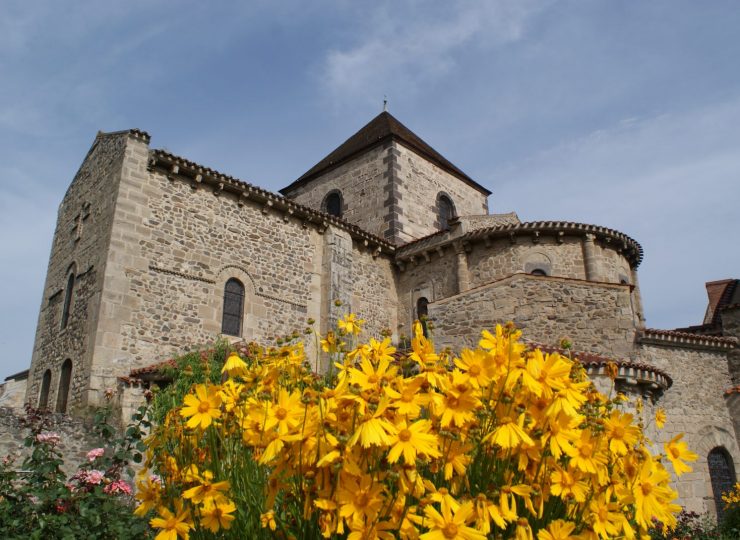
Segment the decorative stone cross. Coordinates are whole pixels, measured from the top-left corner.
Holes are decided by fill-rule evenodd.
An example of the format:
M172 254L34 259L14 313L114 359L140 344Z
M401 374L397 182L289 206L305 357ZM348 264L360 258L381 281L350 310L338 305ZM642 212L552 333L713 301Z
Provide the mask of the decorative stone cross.
M81 239L83 231L85 221L89 218L90 214L90 203L88 202L83 204L81 212L74 219L74 224L73 228L74 240L78 241Z

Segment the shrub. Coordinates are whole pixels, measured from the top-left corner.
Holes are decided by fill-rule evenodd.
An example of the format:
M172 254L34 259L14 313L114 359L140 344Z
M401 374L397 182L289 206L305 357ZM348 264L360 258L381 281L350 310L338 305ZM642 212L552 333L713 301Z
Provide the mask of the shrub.
M149 530L146 521L133 515L134 500L130 483L125 480L126 475L133 477L133 471L127 466L143 446L140 430L147 425L144 406L137 414L138 421L129 427L125 436L117 438L115 430L108 422L111 411L107 406L96 413L94 430L100 437L103 446L89 450L85 463L68 479L62 470L63 456L59 449L61 436L49 431L49 414L27 407L25 422L30 434L24 440L29 453L18 470L16 459L6 455L0 465L0 537L10 539L79 539L144 538Z
M579 536L584 539L645 535L655 519L674 527L678 508L662 458L670 461L677 475L691 469L685 462L695 458L678 436L666 445L666 456L652 456L639 419L624 410L623 396L607 397L596 391L578 362L560 354L529 350L520 340L520 332L510 325L483 332L478 349L461 351L458 356L436 351L416 323L409 354L399 354L387 339L355 344L362 322L350 314L320 344L333 366L325 377L309 370L301 343L288 341L280 347L254 348L229 355L223 367L224 383L210 376L190 388L148 439L147 462L139 481L139 515L149 515L159 537L204 538L220 537L349 538L505 538L549 540Z

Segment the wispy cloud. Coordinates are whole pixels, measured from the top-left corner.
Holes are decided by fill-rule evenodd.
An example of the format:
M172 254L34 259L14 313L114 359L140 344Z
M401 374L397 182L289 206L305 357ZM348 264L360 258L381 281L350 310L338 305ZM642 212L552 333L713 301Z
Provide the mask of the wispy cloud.
M669 113L649 118L631 118L572 141L567 141L532 158L490 172L495 184L493 206L495 211L517 209L523 219L563 219L585 221L618 229L636 238L645 247L646 255L640 274L649 320L661 320L665 326L681 326L699 322L706 302L703 283L708 280L734 277L740 265L740 252L730 248L740 227L737 205L740 197L740 95L726 101L685 111Z
M355 103L359 100L375 101L389 84L396 92L415 93L425 84L449 73L455 66L464 47L490 47L520 39L530 18L549 2L530 0L502 0L494 2L449 3L435 9L418 9L408 12L408 3L398 2L382 5L366 18L366 27L358 31L361 40L346 47L330 49L324 63L322 73L329 92L335 100Z

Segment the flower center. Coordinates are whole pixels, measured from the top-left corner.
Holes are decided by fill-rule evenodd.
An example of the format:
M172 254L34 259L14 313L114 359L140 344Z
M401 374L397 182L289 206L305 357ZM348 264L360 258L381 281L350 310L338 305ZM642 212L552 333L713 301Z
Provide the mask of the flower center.
M357 508L364 508L368 505L369 501L369 498L366 492L361 492L355 499L354 503Z
M410 390L406 390L402 393L401 398L401 400L405 402L412 402L414 399L414 392Z
M373 374L368 376L368 382L372 384L373 384L377 383L379 379L377 375L375 374Z
M279 420L284 420L287 416L288 413L286 409L282 407L279 407L276 412L275 415Z
M647 496L653 491L652 484L648 482L645 482L641 484L641 489L644 496Z
M399 432L398 437L402 442L406 442L410 440L412 435L409 429L404 429Z
M613 431L613 436L616 438L620 439L624 438L625 433L625 429L621 426L617 426Z
M476 376L480 374L481 370L480 366L476 365L471 365L468 370L469 374Z
M456 538L458 531L458 526L454 523L447 523L442 530L444 537L449 539Z
M210 403L206 401L203 401L199 403L198 408L198 412L201 413L205 413L209 411L210 407Z
M583 444L580 449L580 452L581 456L586 457L590 457L592 454L593 450L592 445L588 444Z
M457 408L459 404L459 400L455 397L451 395L447 395L447 403L448 407L453 408Z
M673 457L674 459L678 459L680 456L680 452L677 448L671 447L670 446L668 450Z

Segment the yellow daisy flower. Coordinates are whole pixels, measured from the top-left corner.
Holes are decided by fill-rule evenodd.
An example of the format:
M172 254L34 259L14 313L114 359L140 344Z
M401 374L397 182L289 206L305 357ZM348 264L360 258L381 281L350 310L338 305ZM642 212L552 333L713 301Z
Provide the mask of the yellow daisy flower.
M185 406L180 411L181 416L189 419L186 424L188 428L193 429L197 427L205 429L217 418L221 416L220 406L222 402L218 387L207 386L199 383L195 388L195 395L189 394L184 397Z

